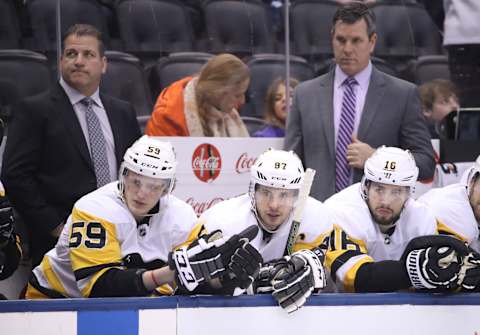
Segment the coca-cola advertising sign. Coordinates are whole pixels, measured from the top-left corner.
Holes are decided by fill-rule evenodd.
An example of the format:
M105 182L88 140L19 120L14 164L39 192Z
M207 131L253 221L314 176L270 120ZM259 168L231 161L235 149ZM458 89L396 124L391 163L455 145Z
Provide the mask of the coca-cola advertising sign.
M235 166L235 171L239 174L245 173L249 172L251 167L255 162L257 158L255 157L250 157L247 152L243 152L237 160Z
M197 215L198 216L199 216L205 211L214 205L224 200L225 199L221 197L217 197L205 201L201 201L197 200L193 197L189 197L186 201L189 205L191 205Z
M219 175L222 167L222 162L219 150L213 145L208 143L203 143L196 147L193 153L192 158L192 169L196 177L203 182L211 182L216 179Z

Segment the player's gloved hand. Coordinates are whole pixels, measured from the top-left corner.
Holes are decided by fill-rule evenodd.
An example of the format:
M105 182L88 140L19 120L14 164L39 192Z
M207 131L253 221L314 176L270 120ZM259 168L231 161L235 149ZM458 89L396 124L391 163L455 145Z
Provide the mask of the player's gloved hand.
M414 288L421 290L449 291L459 288L460 274L464 258L469 254L469 248L461 241L455 237L444 235L430 235L417 237L411 240L407 246L403 254L401 259L405 264L407 273Z
M460 276L459 283L464 291L472 291L476 292L480 291L480 255L472 249L470 253L463 259L463 264L460 270Z
M233 255L229 264L228 265L228 276L232 279L235 286L244 289L248 288L254 281L258 274L263 261L261 254L249 242L245 242L243 246L237 249Z
M285 309L288 313L292 313L302 307L314 289L323 289L326 285L326 276L322 261L324 257L323 252L319 247L313 250L304 249L296 252L289 256L284 257L287 261L286 266L280 268L271 281L273 292L272 294L279 303L281 307Z
M288 267L288 263L287 259L282 257L283 258L273 260L266 263L261 267L257 276L253 284L253 293L269 293L273 291L272 280L281 270Z
M7 242L13 238L14 220L13 211L11 206L8 200L4 197L0 199L0 248Z
M170 253L168 262L170 269L175 270L176 278L176 282L179 287L191 292L201 283L224 275L231 260L237 249L241 248L249 241L254 239L258 232L258 226L251 226L240 233L232 236L228 240L224 238L219 230L213 232L207 235L201 236L187 247L183 247Z

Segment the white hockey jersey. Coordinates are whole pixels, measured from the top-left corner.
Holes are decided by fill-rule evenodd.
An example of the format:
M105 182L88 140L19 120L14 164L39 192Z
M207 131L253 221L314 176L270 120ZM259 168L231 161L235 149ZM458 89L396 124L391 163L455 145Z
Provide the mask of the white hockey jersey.
M72 213L68 219L55 247L46 254L41 264L32 271L40 287L57 292L66 297L88 297L97 279L110 268L126 268L133 258L137 262L131 267L146 268L152 266L157 267L166 263L170 251L186 243L190 243L198 233L193 228L197 220L197 216L191 206L172 195L161 198L160 213L151 216L144 224L138 225L128 208L118 195L118 182L113 182L83 197L75 203Z
M424 203L432 209L439 222L438 228L440 233L452 235L466 242L477 251L480 251L479 238L479 228L469 201L466 184L466 176L470 170L468 170L463 175L460 183L451 184L442 188L433 189L421 196L418 200Z
M251 208L251 202L248 193L234 198L229 199L215 205L203 213L200 218L199 223L203 224L206 234L217 230L221 230L224 236L229 237L242 231L246 228L252 225L257 225L257 220ZM311 249L321 244L331 231L333 222L333 217L321 202L310 197L308 198L304 209L303 216L292 250L297 251L301 249ZM277 231L270 236L264 236L265 232L260 229L258 235L251 243L261 254L265 262L285 256L284 255L292 221L291 216L287 221L280 226Z
M434 214L424 205L419 203L412 198L408 199L396 224L395 230L391 236L381 232L378 225L373 220L368 207L361 193L361 183L356 183L327 199L324 204L334 213L335 222L326 259L326 266L331 272L332 277L336 279L337 289L354 293L355 276L360 266L366 263L387 260L399 260L406 246L411 239L418 236L437 234L437 224Z

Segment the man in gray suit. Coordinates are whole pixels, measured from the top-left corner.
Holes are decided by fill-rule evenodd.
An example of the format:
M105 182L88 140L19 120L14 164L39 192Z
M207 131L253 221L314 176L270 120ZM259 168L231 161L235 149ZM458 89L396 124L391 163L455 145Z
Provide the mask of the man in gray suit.
M311 195L319 200L323 200L352 183L360 181L366 159L381 145L400 147L411 151L420 170L419 180L432 179L435 167L434 154L427 128L422 115L418 90L415 85L388 75L375 69L370 62L370 55L373 51L376 43L375 16L365 4L355 2L339 7L334 16L331 36L336 66L328 73L297 86L291 110L288 117L285 144L286 150L294 150L302 159L305 165L318 171L312 187Z

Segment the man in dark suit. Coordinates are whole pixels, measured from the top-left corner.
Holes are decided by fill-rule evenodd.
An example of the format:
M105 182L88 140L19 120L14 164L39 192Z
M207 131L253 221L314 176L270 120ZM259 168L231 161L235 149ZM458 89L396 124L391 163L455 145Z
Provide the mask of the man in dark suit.
M301 84L296 88L292 108L288 116L285 143L285 148L296 152L302 159L306 167L315 168L317 172L311 191L312 196L322 201L352 183L360 181L365 161L369 158L376 148L382 145L399 147L411 151L420 170L419 179L427 179L432 178L435 166L433 149L425 122L422 115L418 90L415 85L388 75L375 69L370 62L370 55L373 51L376 43L375 16L365 4L355 2L339 7L333 18L333 25L331 35L336 67L326 74Z
M107 62L100 32L90 25L74 25L67 31L63 40L63 51L60 63L62 78L49 92L25 99L16 107L8 132L8 138L3 161L2 178L11 201L25 222L30 237L30 254L34 266L40 262L45 252L53 247L76 200L106 183L117 179L117 172L125 150L141 135L133 107L128 103L99 93L100 80L107 67Z

